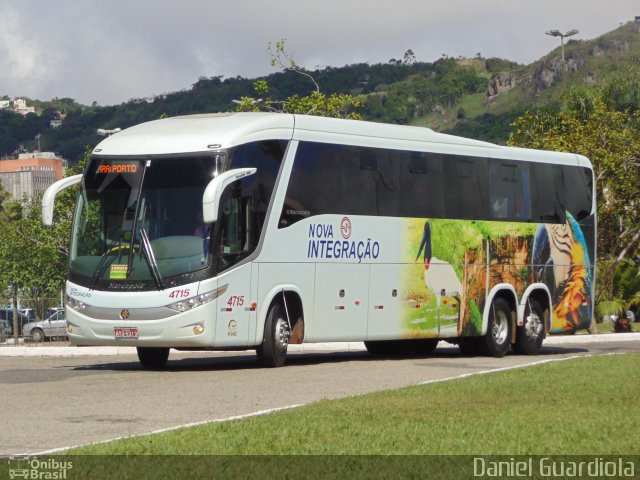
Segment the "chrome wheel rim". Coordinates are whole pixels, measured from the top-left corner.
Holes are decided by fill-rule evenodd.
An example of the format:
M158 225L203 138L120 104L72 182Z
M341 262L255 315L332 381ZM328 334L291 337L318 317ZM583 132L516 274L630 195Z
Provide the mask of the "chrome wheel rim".
M275 339L276 347L280 350L286 350L288 345L289 334L289 330L287 321L283 318L278 318L275 325Z
M543 329L543 324L541 318L535 313L531 312L526 320L525 328L525 332L526 336L529 341L534 342L539 338L542 333Z
M493 338L498 345L504 344L507 339L508 329L508 319L504 312L499 311L498 313L494 311L493 320L492 334Z

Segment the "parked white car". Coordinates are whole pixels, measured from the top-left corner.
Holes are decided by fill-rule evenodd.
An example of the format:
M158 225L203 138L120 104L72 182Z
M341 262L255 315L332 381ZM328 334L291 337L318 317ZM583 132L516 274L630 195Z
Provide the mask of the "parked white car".
M44 320L35 322L29 322L23 326L23 335L36 342L42 342L46 339L57 338L66 338L67 336L65 311L63 309L52 314L51 316Z

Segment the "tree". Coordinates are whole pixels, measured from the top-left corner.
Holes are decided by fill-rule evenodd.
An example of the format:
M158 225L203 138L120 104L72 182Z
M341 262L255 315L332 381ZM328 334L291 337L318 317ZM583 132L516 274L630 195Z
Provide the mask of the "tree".
M19 290L31 292L33 288L42 293L41 297L57 297L65 283L69 251L68 242L76 188L61 193L56 199L54 227L49 228L42 224L39 197L23 202L12 201L0 214L0 292L5 292L10 288L14 303ZM81 172L88 159L91 150L87 150L84 160L67 171L68 176ZM14 324L14 334L17 338L18 331L17 324ZM37 304L36 311L41 311ZM1 204L7 205L6 201Z
M303 96L295 94L290 96L284 100L275 99L271 97L267 81L263 79L254 82L254 90L258 98L243 96L237 103L237 111L254 112L264 111L301 114L340 118L361 119L362 115L356 111L364 106L362 97L355 97L351 95L334 93L328 96L320 91L320 87L313 76L297 64L285 47L286 40L282 39L274 44L269 42L268 49L271 56L271 65L280 69L284 72L292 72L307 78L313 84L314 88L309 95Z
M598 204L598 241L599 275L597 301L614 299L614 275L617 264L627 259L638 260L640 251L640 111L637 106L632 108L630 102L618 100L631 97L620 94L620 81L617 77L598 90L582 91L572 90L565 99L565 110L558 113L527 113L516 120L508 143L516 146L573 152L587 156L593 163L595 173ZM629 88L634 88L634 81L628 81ZM615 100L611 98L611 92L616 92Z
M407 66L412 66L416 61L416 57L412 49L408 49L405 53L403 58L402 65Z

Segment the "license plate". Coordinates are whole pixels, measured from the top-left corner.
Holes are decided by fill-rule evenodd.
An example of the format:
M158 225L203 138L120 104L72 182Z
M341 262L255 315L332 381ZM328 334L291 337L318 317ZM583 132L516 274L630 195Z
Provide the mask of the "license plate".
M137 327L114 327L114 338L129 338L133 339L138 338L138 331Z

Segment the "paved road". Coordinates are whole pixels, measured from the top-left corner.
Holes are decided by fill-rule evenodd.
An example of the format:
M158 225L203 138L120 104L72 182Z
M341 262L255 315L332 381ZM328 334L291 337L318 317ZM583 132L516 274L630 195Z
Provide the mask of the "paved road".
M254 353L172 353L167 370L158 372L141 371L135 355L67 357L51 356L42 357L0 356L0 386L3 402L2 427L0 431L0 455L29 454L144 433L191 423L248 414L259 411L399 387L472 373L579 355L640 351L640 339L628 337L630 341L581 342L575 336L570 343L553 343L545 347L541 355L533 357L510 355L502 359L484 357L470 358L461 356L456 348L443 342L432 356L401 359L374 359L362 350L332 351L305 351L289 354L287 367L279 369L262 369L257 367Z

